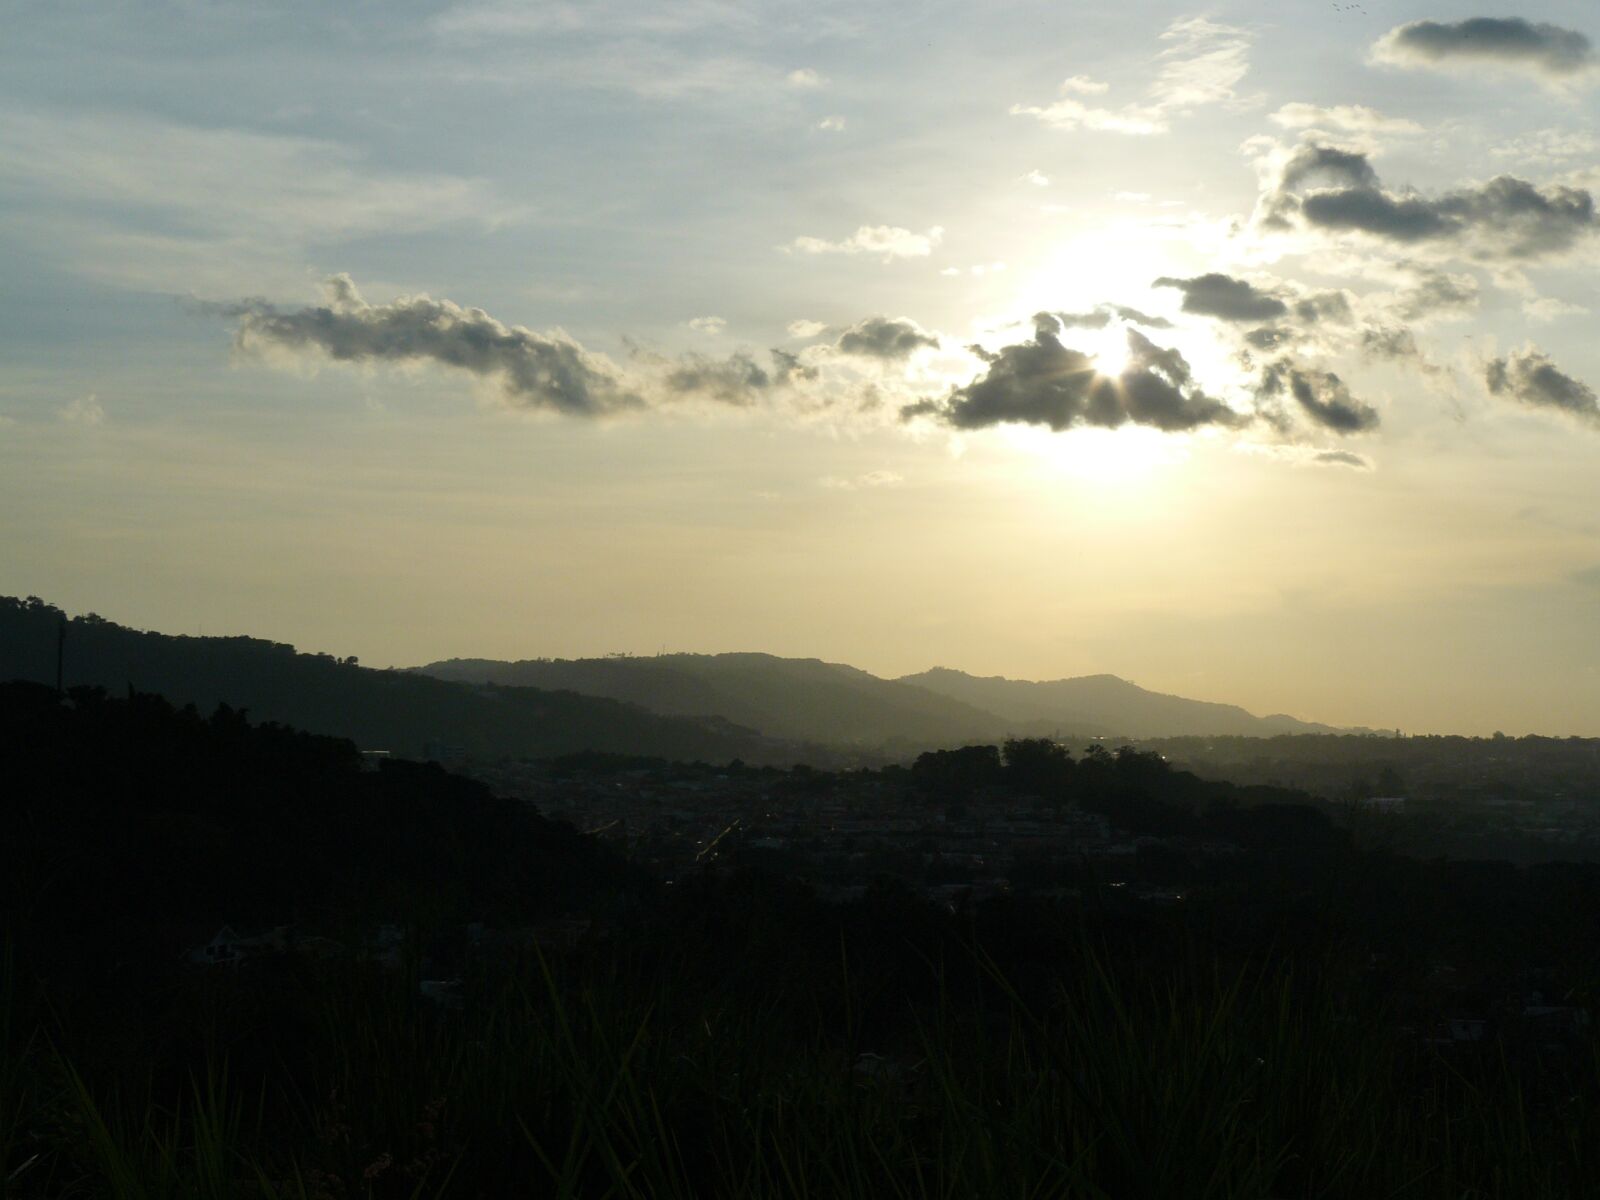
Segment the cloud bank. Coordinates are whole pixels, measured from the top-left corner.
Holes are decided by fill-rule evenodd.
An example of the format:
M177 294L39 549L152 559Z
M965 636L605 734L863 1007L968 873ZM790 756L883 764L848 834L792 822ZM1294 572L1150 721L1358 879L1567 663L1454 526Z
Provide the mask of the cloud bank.
M323 303L288 310L259 300L205 307L236 319L235 350L243 356L273 362L333 362L357 365L432 366L469 374L508 408L590 418L698 401L735 409L792 400L794 412L852 408L863 412L882 402L878 391L894 382L883 377L920 349L939 347L938 338L907 318L868 317L844 329L835 340L796 352L774 347L760 357L744 349L720 357L692 351L668 357L629 343L629 356L622 365L589 350L562 331L539 332L501 322L482 310L423 295L402 297L388 304L368 304L348 274L326 280ZM687 324L700 332L722 332L721 318L698 318ZM805 336L823 332L821 323L805 322ZM828 389L809 388L828 370Z
M874 422L897 411L903 421L925 416L954 429L975 430L1010 423L1041 425L1058 432L1080 427L1116 428L1130 423L1175 434L1207 428L1240 430L1261 422L1291 441L1293 410L1315 427L1343 435L1368 431L1378 425L1378 412L1354 397L1339 376L1280 357L1264 367L1243 411L1206 391L1179 350L1155 343L1134 325L1163 329L1171 323L1123 306L1103 305L1084 313L1037 313L1031 338L998 348L968 347L981 366L976 376L939 398L916 399L912 355L941 347L940 338L906 318L870 316L799 352L773 348L760 357L744 349L720 357L691 351L669 357L634 345L621 364L590 351L560 330L543 333L501 322L482 310L427 296L406 296L385 304L368 303L347 274L326 280L323 303L287 309L257 300L212 308L236 319L235 344L240 354L272 362L325 361L362 365L431 366L467 374L509 408L588 418L701 403L736 409L763 408L799 419L826 411ZM1209 315L1270 308L1290 320L1317 321L1330 293L1291 304L1226 275L1174 281ZM1075 329L1103 331L1118 320L1127 349L1126 363L1113 374L1097 369L1095 353L1066 345L1062 336ZM1378 344L1373 355L1404 355L1412 343ZM1258 349L1278 350L1277 342L1256 342Z
M1282 232L1299 226L1330 234L1357 234L1400 248L1436 246L1482 258L1531 261L1563 253L1600 228L1594 197L1584 188L1562 185L1539 186L1510 175L1498 175L1487 182L1433 196L1384 188L1366 153L1310 143L1300 147L1284 161L1275 188L1264 197L1257 219L1264 230Z

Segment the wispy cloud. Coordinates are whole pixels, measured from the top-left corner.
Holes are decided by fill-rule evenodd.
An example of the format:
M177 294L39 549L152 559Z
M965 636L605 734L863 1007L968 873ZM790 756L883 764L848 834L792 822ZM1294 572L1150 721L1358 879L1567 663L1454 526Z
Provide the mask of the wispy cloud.
M60 412L61 419L68 423L83 426L94 427L102 425L106 422L106 413L96 395L92 394L76 398L64 405Z
M906 258L927 257L941 241L945 232L942 226L933 226L921 234L898 226L860 226L855 233L844 239L832 241L812 236L802 236L780 248L786 252L807 255L839 254L876 256L887 262Z
M904 477L897 472L886 470L878 470L849 478L834 476L824 477L818 480L818 485L828 490L847 491L898 486L904 482Z
M532 38L597 33L612 36L668 36L703 33L707 29L749 28L759 20L749 6L732 0L679 0L675 3L659 5L625 3L620 0L483 0L468 0L447 7L428 20L428 28L435 36L472 42L509 38Z
M411 174L374 167L351 149L331 141L232 129L205 128L119 114L0 115L0 181L29 204L29 220L84 272L156 289L182 290L200 281L232 276L299 276L298 258L310 248L375 234L426 230L458 222L486 228L522 215L484 181L437 174Z
M1069 76L1059 87L1057 99L1046 105L1014 104L1011 114L1032 116L1052 127L1067 130L1086 130L1133 135L1153 135L1168 132L1172 120L1205 106L1236 100L1235 88L1247 73L1252 35L1242 28L1220 24L1199 16L1174 20L1160 36L1169 45L1158 56L1159 69L1141 101L1114 107L1088 103L1079 96L1103 94L1109 86L1084 75Z
M1321 106L1307 103L1293 102L1282 106L1267 118L1283 128L1298 129L1316 128L1335 132L1408 135L1423 133L1422 125L1408 119L1387 116L1369 107L1358 105Z

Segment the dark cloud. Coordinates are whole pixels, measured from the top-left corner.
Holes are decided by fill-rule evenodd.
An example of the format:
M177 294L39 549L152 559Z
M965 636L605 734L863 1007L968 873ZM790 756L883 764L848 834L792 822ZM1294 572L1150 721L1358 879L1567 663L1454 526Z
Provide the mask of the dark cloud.
M1581 381L1564 373L1543 353L1531 347L1489 361L1485 377L1489 391L1494 395L1511 398L1529 406L1560 409L1590 423L1600 425L1600 400L1593 389Z
M366 303L347 274L325 281L326 304L285 311L263 301L248 301L219 309L239 320L234 343L244 353L310 355L348 363L430 364L461 370L490 384L509 407L550 410L573 416L596 416L662 401L702 399L735 406L750 406L775 390L818 377L817 369L782 348L769 351L770 366L743 351L721 358L692 353L669 359L630 346L633 367L625 370L586 349L561 331L542 333L502 323L481 310L419 295L379 306Z
M1476 308L1479 297L1479 284L1473 276L1464 274L1450 274L1440 271L1424 271L1417 285L1405 291L1400 295L1396 308L1397 315L1408 320L1417 320L1432 316L1460 313Z
M239 320L234 343L244 353L315 354L338 362L407 364L430 363L461 370L493 384L509 406L553 410L570 415L593 416L642 404L639 396L607 360L593 355L562 332L538 333L519 326L506 326L481 310L423 296L405 297L385 306L365 303L348 275L338 275L325 283L326 304L285 311L261 301L247 301L224 310Z
M1409 196L1395 197L1376 189L1363 188L1316 192L1305 198L1301 204L1301 212L1311 225L1340 230L1358 230L1393 241L1410 242L1439 238L1461 232L1460 223L1441 214L1432 202Z
M1172 322L1162 317L1149 315L1131 307L1119 305L1107 305L1102 307L1128 323L1156 329L1169 329L1173 327Z
M1243 335L1247 345L1254 349L1262 351L1271 351L1287 345L1296 340L1297 334L1291 329L1281 326L1265 326L1248 332Z
M1080 328L1103 329L1115 318L1127 323L1155 329L1170 329L1173 323L1164 318L1150 315L1131 307L1113 304L1101 304L1089 312L1079 313L1060 312L1036 315L1035 322L1042 316L1050 316L1057 320L1062 328Z
M1500 255L1513 258L1532 258L1565 250L1597 227L1594 199L1586 190L1562 186L1543 189L1511 176L1498 176L1480 187L1460 190L1430 200L1415 196L1395 196L1376 190L1351 190L1311 194L1302 201L1302 211L1309 223L1327 228L1359 230L1378 237L1401 242L1425 241L1477 233Z
M1361 347L1363 354L1372 358L1390 360L1420 359L1421 353L1412 331L1401 327L1384 327L1376 326L1364 329L1361 334Z
M1285 191L1295 191L1307 185L1339 187L1354 189L1376 189L1380 180L1365 153L1317 144L1308 144L1299 147L1283 167L1279 185Z
M1255 321L1270 320L1287 314L1288 306L1281 300L1246 281L1214 272L1187 279L1162 277L1155 280L1152 286L1177 288L1183 293L1182 311L1229 321Z
M1312 461L1319 465L1340 466L1362 471L1369 471L1373 468L1371 461L1361 455L1345 450L1325 450L1314 455Z
M1531 23L1521 18L1495 18L1479 17L1452 23L1421 20L1399 26L1385 34L1374 46L1374 55L1382 61L1411 66L1470 66L1493 65L1521 68L1554 79L1565 79L1594 67L1596 59L1588 38L1578 32L1547 23Z
M1361 330L1359 345L1362 355L1369 360L1385 361L1414 370L1441 384L1449 374L1448 370L1433 361L1423 350L1410 330L1402 326L1389 326L1380 325L1367 327Z
M1326 322L1346 324L1354 318L1348 295L1342 291L1324 291L1301 299L1294 304L1293 310L1297 318L1305 324L1314 324Z
M883 359L904 359L920 348L938 348L939 342L936 337L923 331L914 322L903 318L897 319L875 316L864 319L843 333L835 344L840 353Z
M1113 428L1132 422L1172 432L1208 426L1238 426L1248 419L1199 389L1185 360L1176 350L1159 347L1135 330L1127 330L1129 357L1125 369L1113 378L1097 373L1092 355L1066 346L1060 341L1061 324L1049 314L1038 315L1035 338L991 352L975 346L972 351L987 363L983 374L942 401L926 400L902 409L903 416L931 415L958 429L977 429L1005 423L1039 424L1058 431L1080 426Z
M1257 395L1265 400L1275 400L1287 394L1314 423L1341 434L1361 433L1376 428L1380 420L1377 410L1354 397L1341 379L1333 373L1300 366L1285 360L1264 367Z
M1276 190L1264 198L1261 220L1265 228L1289 228L1296 213L1311 227L1330 231L1356 232L1403 245L1468 240L1485 257L1532 259L1564 251L1600 227L1593 196L1586 189L1557 185L1541 188L1510 175L1497 176L1484 184L1429 197L1415 193L1384 190L1363 154L1324 147L1302 147L1284 167ZM1302 158L1309 155L1324 163L1315 171L1301 164ZM1306 189L1313 183L1331 183L1337 186Z
M772 368L763 368L749 353L737 352L721 359L692 352L673 361L662 377L662 385L674 397L697 397L735 406L747 406L756 403L767 393L794 380L816 378L816 369L804 365L795 354L778 349L769 350Z

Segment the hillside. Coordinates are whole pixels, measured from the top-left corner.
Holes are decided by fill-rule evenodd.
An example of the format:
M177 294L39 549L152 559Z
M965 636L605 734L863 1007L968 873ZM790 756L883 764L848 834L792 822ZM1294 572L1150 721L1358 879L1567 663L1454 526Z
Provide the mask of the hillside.
M735 759L793 761L797 751L715 717L664 716L630 704L567 691L514 687L468 687L410 672L362 668L352 659L296 652L293 646L247 637L188 637L133 630L91 614L67 621L64 681L68 687L80 685L157 693L180 705L192 703L206 714L220 703L247 710L253 720L279 722L316 733L348 738L364 749L385 749L404 756L421 756L430 742L459 747L476 756L546 756L594 750L720 761ZM0 597L0 679L55 683L57 635L66 614L42 601Z
M0 840L0 907L27 918L12 933L56 970L96 971L115 960L81 950L97 940L125 956L133 944L165 961L176 953L178 937L209 936L224 920L257 927L301 921L333 926L354 913L526 921L608 904L642 877L608 847L432 764L391 761L370 772L350 742L247 721L236 711L221 708L207 718L153 695L111 696L101 689L75 688L64 702L52 688L23 682L0 682L0 754L7 765L7 837Z
M429 664L417 670L435 678L462 682L554 688L636 704L662 714L693 717L714 714L774 737L835 745L878 746L897 744L918 749L1003 736L1012 723L981 707L904 682L885 680L852 667L813 659L788 659L760 653L732 653L713 655L675 654L652 657L502 662L479 659L459 659Z
M992 712L1016 724L1042 724L1076 732L1093 729L1119 736L1139 738L1171 736L1270 736L1289 733L1328 733L1341 731L1280 714L1260 718L1235 705L1195 700L1149 691L1113 675L1097 675L1038 682L997 677L980 677L945 668L937 668L899 680Z

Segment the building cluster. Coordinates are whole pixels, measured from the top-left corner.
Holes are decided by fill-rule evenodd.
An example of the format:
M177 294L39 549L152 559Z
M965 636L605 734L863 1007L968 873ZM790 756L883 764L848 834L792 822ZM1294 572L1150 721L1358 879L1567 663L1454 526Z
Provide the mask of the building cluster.
M558 771L541 762L511 762L473 767L471 772L498 792L531 801L545 815L612 842L668 880L718 865L760 865L807 880L824 896L848 900L875 879L892 876L919 888L928 898L952 904L1026 887L1031 891L1048 891L1074 868L1153 902L1182 900L1181 888L1151 886L1134 867L1141 853L1160 846L1194 857L1228 857L1240 851L1230 842L1189 838L1136 838L1117 830L1100 814L1002 791L979 789L958 803L935 803L908 783L868 772L825 775L670 764Z

